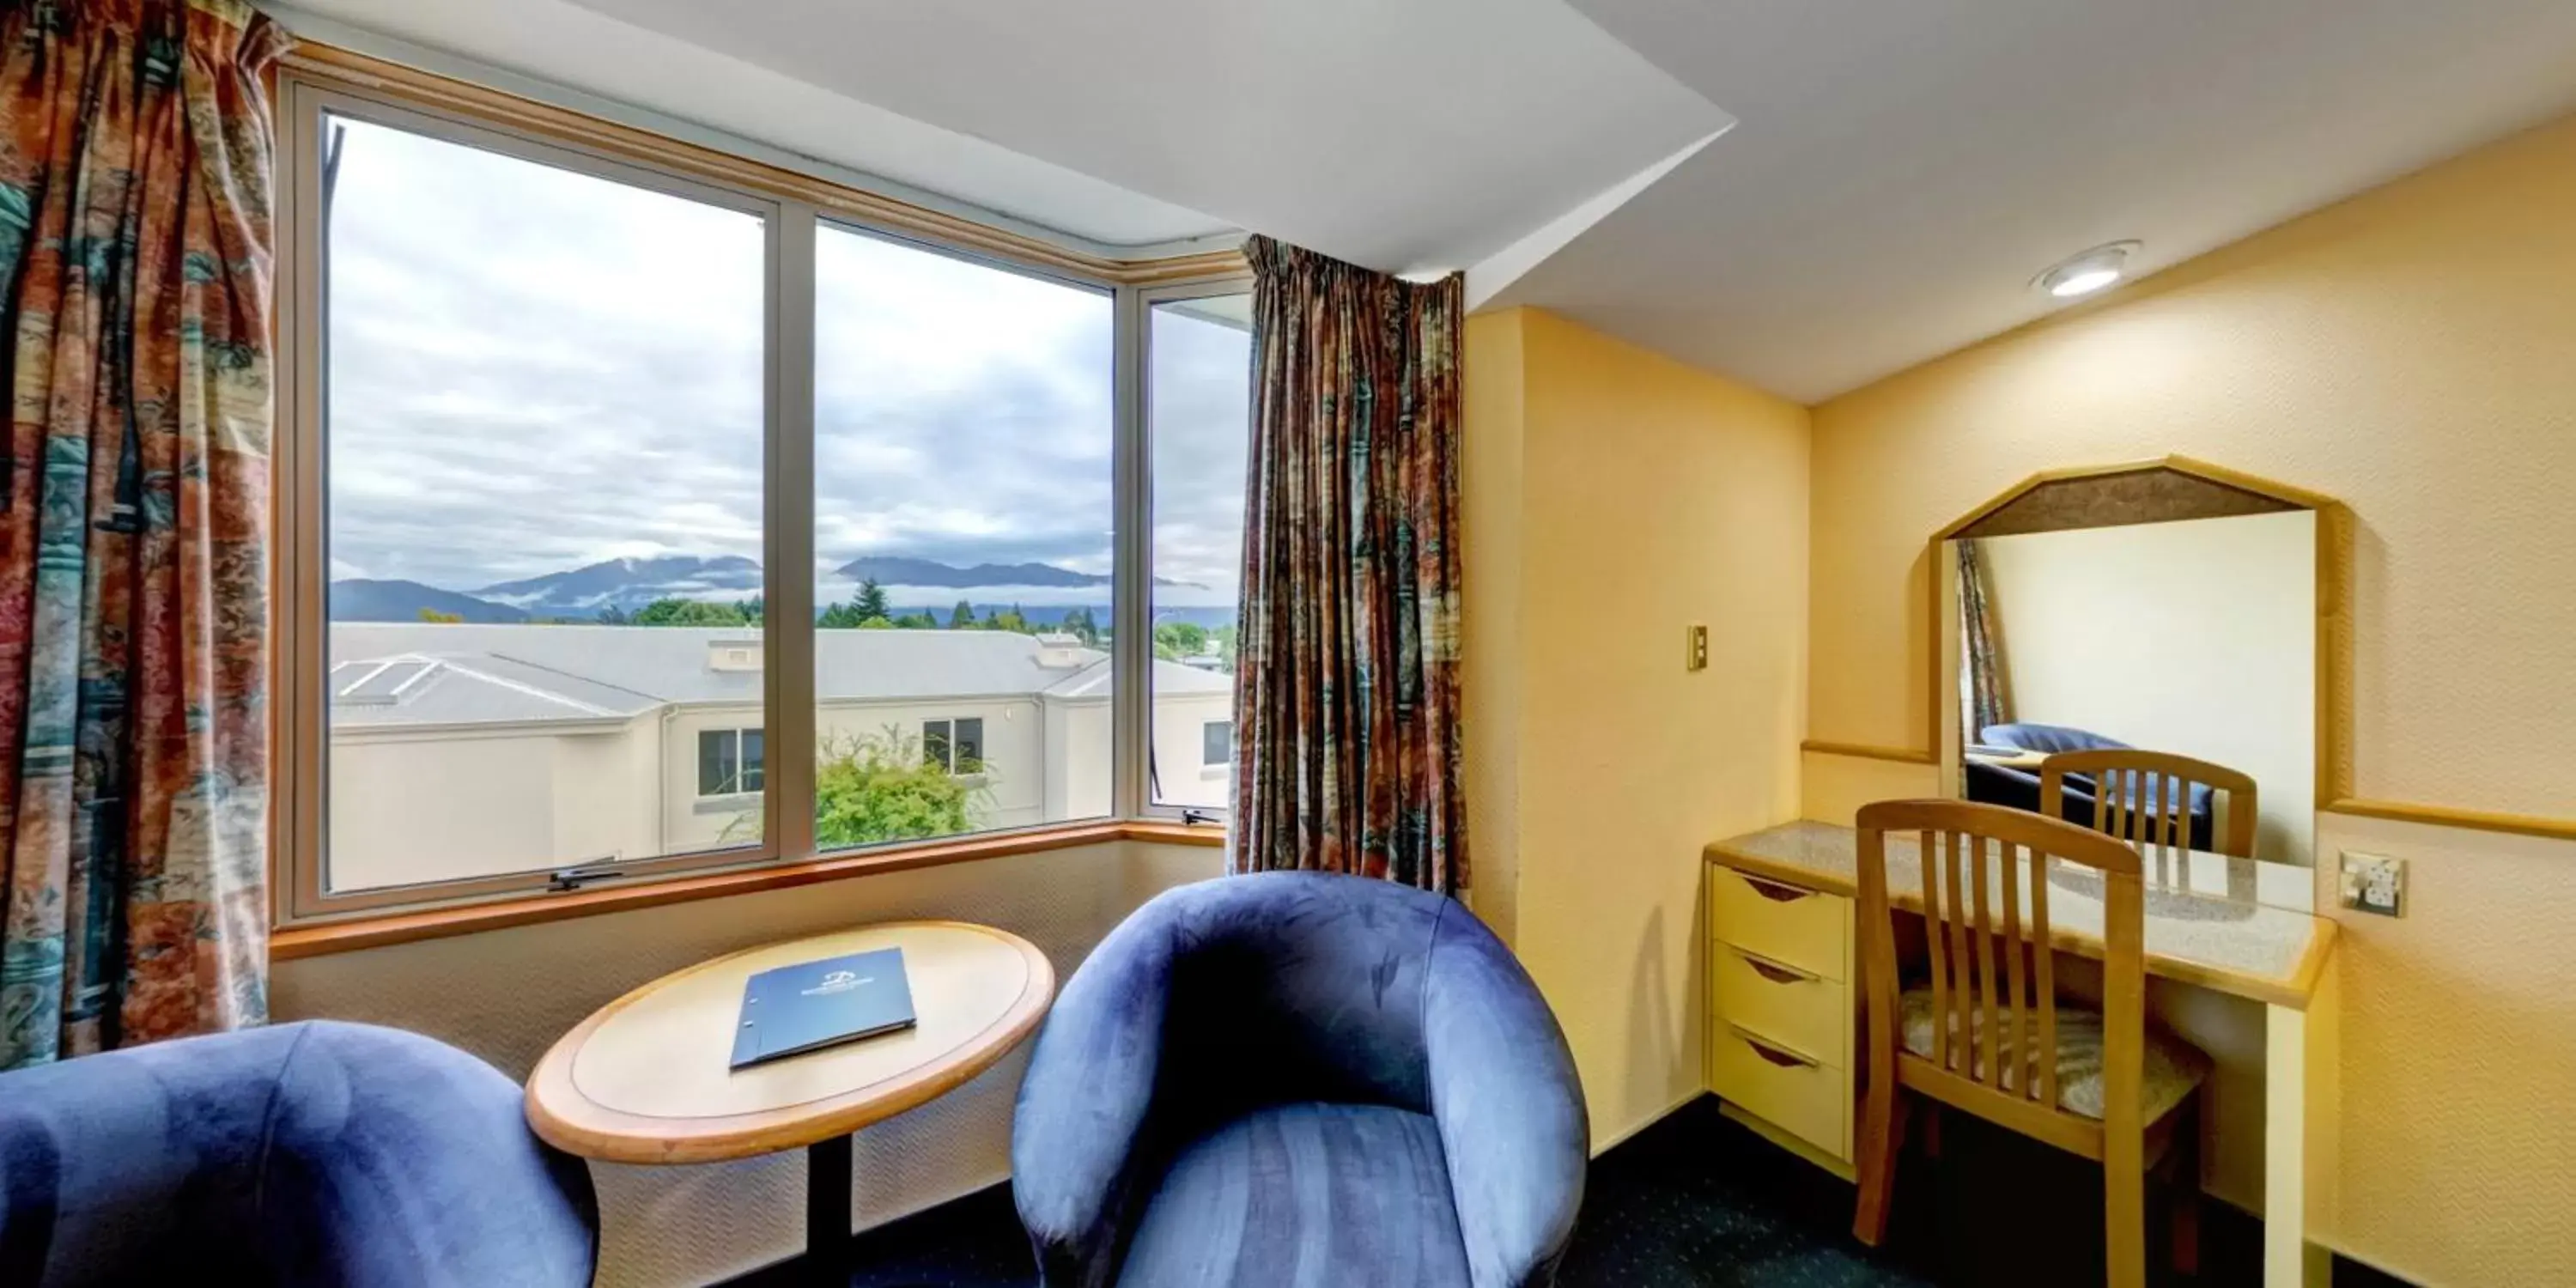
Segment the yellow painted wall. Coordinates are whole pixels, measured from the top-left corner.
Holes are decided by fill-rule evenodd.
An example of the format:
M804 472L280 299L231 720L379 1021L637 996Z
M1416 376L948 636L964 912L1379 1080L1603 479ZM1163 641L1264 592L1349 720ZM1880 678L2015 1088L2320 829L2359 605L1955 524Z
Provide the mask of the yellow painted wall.
M1699 920L1700 850L1708 841L1796 816L1806 625L1807 413L1801 408L1532 309L1471 317L1466 337L1464 500L1467 757L1477 909L1503 926L1564 1025L1585 1085L1596 1147L1617 1140L1702 1089L1700 991L1706 936ZM1709 669L1684 670L1684 630L1693 621L1710 627Z
M2576 816L2568 732L2576 722L2576 396L2576 119L2503 141L2143 281L2090 306L1906 372L1819 406L1813 416L1810 736L1840 742L1922 747L1926 676L1921 557L1929 533L2033 470L2181 453L2341 497L2356 518L2356 784L2362 796L2563 817ZM2576 1281L2576 1132L2562 1108L2576 1079L2576 960L2576 846L2402 825L2391 831L2328 815L2318 828L2320 862L2363 840L2412 858L2414 914L2404 922L2345 916L2340 1198L2325 1233L2354 1255L2434 1286ZM1837 807L1862 778L1931 777L1929 769L1823 770L1809 755L1808 812Z

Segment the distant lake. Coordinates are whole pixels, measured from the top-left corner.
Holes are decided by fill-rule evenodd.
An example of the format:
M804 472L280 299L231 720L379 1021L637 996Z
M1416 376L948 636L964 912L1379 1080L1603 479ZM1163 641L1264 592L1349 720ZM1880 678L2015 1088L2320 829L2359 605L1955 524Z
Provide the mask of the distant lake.
M986 619L998 612L1017 610L1034 627L1049 627L1061 623L1067 614L1081 608L1089 611L1096 626L1103 630L1112 629L1112 606L1108 602L1045 604L1027 601L995 604L970 601L978 619ZM1156 605L1154 621L1188 623L1212 630L1237 624L1237 609L1233 606ZM943 604L889 603L895 615L923 612L945 627L957 601L952 599Z

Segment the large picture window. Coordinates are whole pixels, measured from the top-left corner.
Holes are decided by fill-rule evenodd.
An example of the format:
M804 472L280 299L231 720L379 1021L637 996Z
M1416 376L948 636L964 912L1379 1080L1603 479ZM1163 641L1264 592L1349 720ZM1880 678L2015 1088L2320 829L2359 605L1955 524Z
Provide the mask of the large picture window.
M326 882L330 892L365 890L723 849L741 839L691 810L692 725L720 716L731 776L740 779L738 727L762 721L758 668L727 664L728 649L757 649L762 580L766 237L762 215L673 190L502 152L490 138L443 136L328 112L320 118L324 456L327 659L337 686L328 703ZM674 765L658 785L637 766Z
M989 257L1008 234L874 226L865 193L831 205L812 185L775 187L628 135L612 154L598 126L550 133L543 115L488 119L422 90L291 68L281 79L281 574L282 911L287 919L637 882L690 871L1225 805L1219 726L1229 720L1249 352L1239 263L1197 284L1138 286L1120 269Z

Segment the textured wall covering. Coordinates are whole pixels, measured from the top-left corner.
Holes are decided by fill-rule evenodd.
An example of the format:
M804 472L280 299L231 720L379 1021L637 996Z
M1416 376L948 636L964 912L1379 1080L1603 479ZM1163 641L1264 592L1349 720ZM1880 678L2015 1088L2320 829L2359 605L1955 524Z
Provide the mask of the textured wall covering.
M2496 144L2151 278L2102 302L1885 380L1815 409L1809 736L1841 742L1920 746L1926 672L1920 561L1926 535L2034 470L2181 453L2340 497L2353 507L2356 532L2355 744L2359 795L2521 813L2576 817L2565 740L2576 710L2576 533L2576 193L2576 121L2564 121ZM2412 829L2414 916L2403 922L2357 920L2346 949L2341 1205L2327 1232L2347 1250L2433 1285L2576 1282L2572 1149L2560 1109L2576 1079L2576 953L2563 928L2576 920L2575 847L2508 844L2490 836ZM2329 861L2354 823L2323 820L2318 854Z
M279 963L272 983L278 1019L329 1017L387 1024L429 1034L479 1055L521 1079L553 1041L597 1006L662 973L735 949L864 922L911 917L952 917L996 925L1026 936L1049 955L1061 980L1133 908L1170 885L1216 875L1222 856L1212 848L1118 844L1033 854ZM650 1288L723 1279L790 1255L802 1244L803 1156L794 1153L728 1164L661 1168L593 1164L603 1211L602 1288ZM1007 1175L1010 1115L1025 1055L1016 1054L956 1092L861 1133L857 1139L856 1224L872 1225L993 1183Z
M1701 1038L1705 929L1699 921L1700 849L1709 840L1783 821L1796 813L1805 615L1806 421L1805 410L1531 309L1471 317L1467 330L1465 503L1468 792L1478 855L1477 907L1508 901L1511 942L1561 1020L1585 1085L1596 1149L1614 1142L1704 1087ZM1710 627L1708 670L1684 670L1684 630L1693 621Z

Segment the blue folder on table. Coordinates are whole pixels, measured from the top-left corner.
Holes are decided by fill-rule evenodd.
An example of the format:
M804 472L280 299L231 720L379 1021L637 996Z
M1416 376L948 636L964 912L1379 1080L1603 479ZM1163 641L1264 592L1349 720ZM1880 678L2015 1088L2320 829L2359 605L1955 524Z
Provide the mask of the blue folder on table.
M746 982L730 1067L737 1068L913 1026L916 1020L900 948L890 948L775 968L752 975Z

